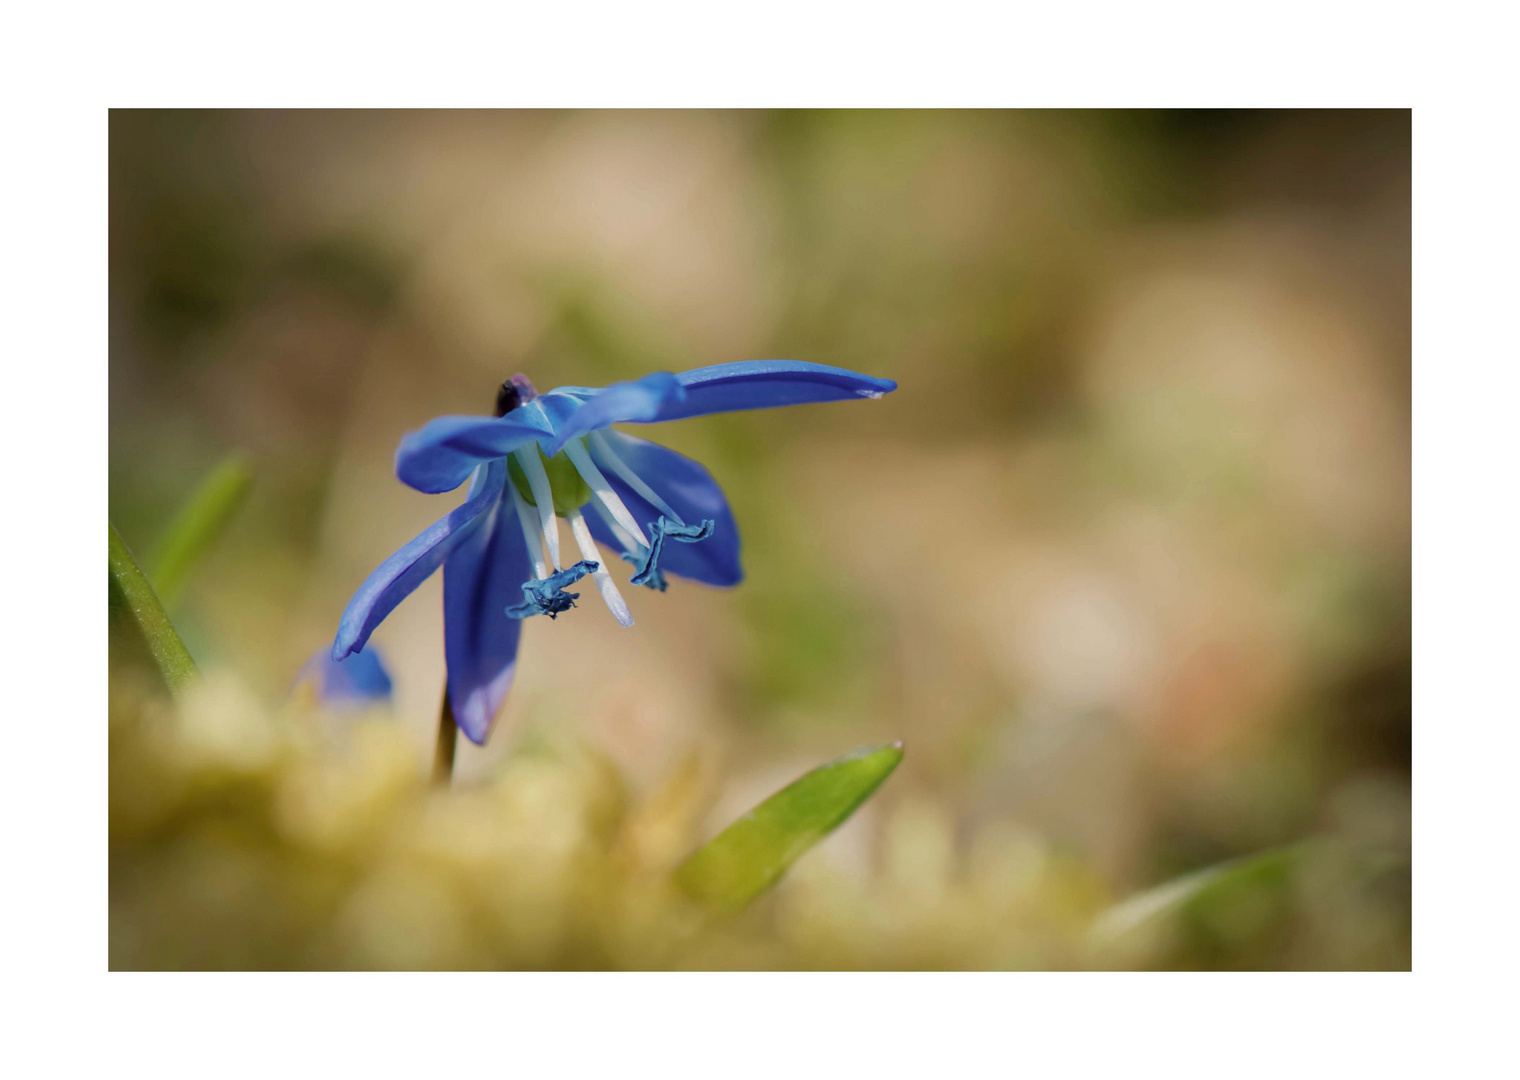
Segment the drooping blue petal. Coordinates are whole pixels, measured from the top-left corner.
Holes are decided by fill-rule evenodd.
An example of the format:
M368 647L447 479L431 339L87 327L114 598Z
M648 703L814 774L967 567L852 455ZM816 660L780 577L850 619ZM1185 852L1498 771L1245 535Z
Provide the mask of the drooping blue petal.
M770 360L727 363L687 371L675 376L686 392L683 399L673 398L662 407L656 420L665 421L726 411L756 409L820 402L880 397L896 389L896 381L878 378L840 368L798 361Z
M551 574L543 580L532 578L522 584L523 602L506 608L505 614L510 618L519 620L539 614L546 614L552 619L574 607L580 594L565 592L567 586L597 570L600 564L594 561L582 560L569 567Z
M696 543L710 539L716 524L711 518L694 525L680 525L663 516L646 528L650 544L641 557L635 560L636 572L630 579L632 584L645 586L662 592L666 590L667 584L660 570L660 565L667 539L687 544Z
M362 648L373 631L398 603L413 591L442 564L451 551L480 526L480 517L499 503L506 475L506 466L503 460L488 464L480 481L462 504L400 549L377 568L358 589L344 611L332 650L333 660L340 660Z
M501 457L527 442L553 434L553 425L543 409L530 402L499 418L467 416L442 416L403 436L396 453L397 477L413 488L426 493L439 493L452 490L465 481L480 462Z
M523 582L534 575L526 541L511 505L499 498L480 518L478 527L450 552L444 564L444 628L448 694L458 728L474 743L484 744L495 715L513 680L522 622L506 617L505 607L521 600Z
M617 422L646 422L663 419L663 411L679 403L687 395L678 377L662 371L633 381L616 384L600 390L570 387L556 389L538 399L552 419L556 430L553 439L542 444L545 453L552 457L571 439Z
M392 681L377 649L369 647L352 654L341 660L334 660L329 649L321 649L306 662L297 678L297 686L308 681L313 684L319 699L328 706L339 708L353 708L390 702L392 694Z
M634 491L606 464L596 444L604 439L621 459L690 526L709 520L715 522L711 535L700 542L665 546L658 563L662 571L716 586L735 586L743 580L738 529L721 488L702 465L660 445L608 429L591 441L592 456L636 520L647 526L661 519L663 512ZM586 519L596 540L615 551L622 548L599 514L588 514Z

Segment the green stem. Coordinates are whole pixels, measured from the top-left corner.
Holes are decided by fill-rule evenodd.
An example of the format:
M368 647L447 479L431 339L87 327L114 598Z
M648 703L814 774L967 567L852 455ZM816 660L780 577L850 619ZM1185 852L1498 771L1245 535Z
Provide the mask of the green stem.
M151 653L171 691L179 694L199 675L195 664L169 619L155 592L114 526L109 525L109 555L110 573L148 645Z
M441 700L434 764L433 779L435 785L445 787L450 786L457 743L457 725L454 718L446 685Z

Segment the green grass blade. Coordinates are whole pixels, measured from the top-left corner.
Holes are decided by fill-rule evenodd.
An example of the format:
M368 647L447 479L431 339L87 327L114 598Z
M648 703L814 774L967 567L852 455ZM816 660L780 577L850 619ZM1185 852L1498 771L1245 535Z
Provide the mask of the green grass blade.
M253 472L244 459L234 456L224 461L203 481L172 522L156 546L149 561L149 577L158 595L166 606L173 606L177 601L184 584L194 567L218 540L245 499L253 480Z
M1106 910L1095 919L1089 931L1089 947L1100 952L1108 950L1135 934L1235 889L1272 887L1284 883L1297 865L1306 847L1300 843L1228 861L1185 875L1142 892Z
M171 691L180 692L198 675L196 667L148 580L114 527L109 525L109 552L110 574L135 622L141 631L156 662Z
M809 772L741 817L676 870L676 883L690 895L714 906L734 910L742 908L775 883L799 857L847 819L864 802L899 764L904 752L900 743L860 750Z

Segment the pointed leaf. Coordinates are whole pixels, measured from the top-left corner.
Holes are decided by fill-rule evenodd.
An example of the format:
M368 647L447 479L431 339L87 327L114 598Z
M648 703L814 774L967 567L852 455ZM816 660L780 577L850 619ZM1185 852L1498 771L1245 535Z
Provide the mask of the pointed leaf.
M171 523L156 545L150 563L150 579L158 595L166 606L174 605L190 572L221 536L246 497L253 480L253 471L241 457L234 456L225 460L205 478Z
M846 820L879 786L903 758L901 742L855 752L813 770L755 807L702 848L676 871L676 882L691 896L715 906L732 910L744 907L773 884L803 854Z
M1303 854L1306 845L1300 843L1230 860L1183 876L1144 891L1106 910L1095 919L1089 931L1089 947L1099 950L1110 948L1133 934L1187 911L1194 905L1208 902L1210 898L1240 886L1275 886L1285 881Z
M110 576L143 636L169 688L176 693L185 688L197 675L196 666L171 623L151 585L112 524L109 529L109 554Z

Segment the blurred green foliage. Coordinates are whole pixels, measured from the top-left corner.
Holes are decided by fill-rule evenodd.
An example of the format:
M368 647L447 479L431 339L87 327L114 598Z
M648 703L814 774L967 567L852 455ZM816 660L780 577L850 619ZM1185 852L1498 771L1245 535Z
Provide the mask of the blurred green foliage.
M159 597L170 607L174 605L186 580L198 561L207 554L226 529L246 498L253 479L253 470L247 462L235 456L226 460L210 473L167 528L155 546L149 576Z

